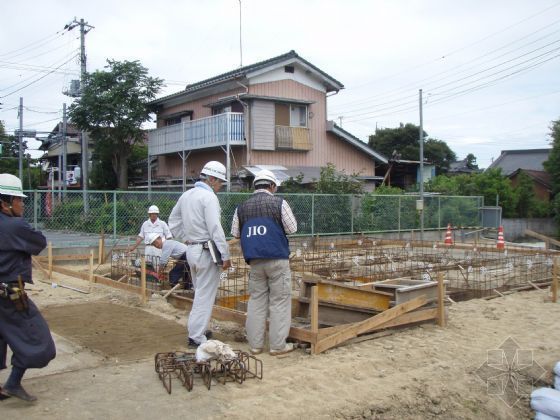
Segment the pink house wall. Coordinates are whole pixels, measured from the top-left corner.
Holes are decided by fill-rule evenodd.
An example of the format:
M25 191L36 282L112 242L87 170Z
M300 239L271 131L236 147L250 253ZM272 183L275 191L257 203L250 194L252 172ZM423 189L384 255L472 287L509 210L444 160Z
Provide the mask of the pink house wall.
M370 157L326 131L326 94L296 81L290 80L282 80L250 85L248 94L260 96L276 97L305 100L313 102L309 107L310 117L308 121L310 136L313 147L311 151L266 151L237 148L233 149L232 170L233 174L244 165L256 165L261 164L310 167L321 167L332 162L338 170L344 170L347 174L356 173L369 176L375 175L374 160ZM193 118L198 119L211 116L211 108L203 106L227 96L245 93L245 89L241 88L195 100L191 102L167 108L158 114L157 127L163 127L165 116L184 111L193 111ZM187 178L196 175L208 160L217 160L225 163L224 153L220 150L209 150L191 153L187 161ZM158 157L158 168L156 176L182 177L182 167L181 160L177 154ZM248 133L249 121L245 121L245 132ZM247 135L249 147L251 143L250 135Z

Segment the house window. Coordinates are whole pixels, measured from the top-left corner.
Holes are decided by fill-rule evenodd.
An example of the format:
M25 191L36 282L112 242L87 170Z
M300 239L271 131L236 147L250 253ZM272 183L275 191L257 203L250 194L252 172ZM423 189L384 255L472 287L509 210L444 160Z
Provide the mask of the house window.
M167 126L179 124L183 122L186 122L191 121L192 117L192 113L188 113L190 114L178 115L168 118L165 119L165 125Z
M307 127L307 106L297 105L290 105L290 126L295 127Z
M276 103L275 106L275 125L294 127L307 127L307 105L299 105Z
M308 127L308 110L307 105L275 103L275 136L277 149L297 150L306 151L312 149L311 141Z

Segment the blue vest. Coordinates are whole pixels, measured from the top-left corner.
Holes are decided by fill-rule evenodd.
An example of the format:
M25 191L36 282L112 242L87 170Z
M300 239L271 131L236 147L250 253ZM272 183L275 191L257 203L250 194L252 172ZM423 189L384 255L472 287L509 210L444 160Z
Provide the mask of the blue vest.
M288 241L283 228L281 212L283 199L263 192L255 194L245 202L238 206L237 210L240 226L240 239L244 257L249 264L252 259L288 259L290 253Z

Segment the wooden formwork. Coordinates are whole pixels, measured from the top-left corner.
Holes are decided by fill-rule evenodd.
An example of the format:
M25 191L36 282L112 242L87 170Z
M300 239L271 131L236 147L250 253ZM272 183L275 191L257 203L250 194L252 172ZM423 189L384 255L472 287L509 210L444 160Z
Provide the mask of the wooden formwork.
M469 244L446 246L440 243L414 241L374 240L363 237L338 239L300 238L292 244L291 266L293 278L293 321L289 335L292 339L310 344L312 353L317 354L362 334L433 320L443 327L446 323L445 312L446 288L453 293L467 293L473 290L487 290L500 296L510 288L517 291L521 288L516 276L532 284L529 277L541 285L551 281L552 301L557 301L558 267L558 255L550 251L522 249L498 250L492 247ZM244 262L239 246L233 246L231 251L233 267L223 274L213 314L216 318L245 324L249 266ZM55 271L96 283L104 284L138 294L144 302L151 292L146 288L145 273L139 287L113 280L92 273L93 255L74 256L70 259L90 259L90 273L77 272L52 264L66 256L53 257L49 246L48 256L33 261L49 274ZM192 306L192 297L174 291L166 295L168 301L177 307L188 309ZM415 289L414 294L397 293L401 285L411 286L430 283L438 285L432 290ZM535 279L536 266L541 269ZM41 266L39 262L47 263L47 267Z

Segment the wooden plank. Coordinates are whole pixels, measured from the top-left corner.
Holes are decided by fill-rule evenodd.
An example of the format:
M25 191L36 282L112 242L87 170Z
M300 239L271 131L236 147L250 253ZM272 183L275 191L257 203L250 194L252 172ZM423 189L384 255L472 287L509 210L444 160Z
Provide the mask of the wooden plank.
M437 275L438 287L438 295L437 299L438 305L438 325L441 327L445 327L446 323L445 314L445 295L444 276L443 272L439 271Z
M311 333L317 334L319 327L319 305L318 290L318 286L311 286L311 294L310 309ZM311 353L315 355L315 343L311 343Z
M140 288L141 290L140 294L141 294L142 303L146 303L147 302L146 295L146 289L147 291L146 284L146 267L145 258L143 255L141 258L141 276L140 280L141 280L140 284L141 284Z
M220 307L215 305L214 304L212 312L212 317L219 320L235 322L241 325L245 325L246 319L246 313L232 309ZM311 343L315 343L317 339L317 334L302 328L291 326L289 333L289 337L293 339ZM178 309L182 309L188 311L192 308L193 299L188 297L172 294L166 298L168 302Z
M340 331L317 342L315 348L316 354L322 352L358 335L366 332L395 318L404 313L409 312L426 304L426 299L423 295L414 299L386 310L381 313L363 321L354 324L344 330Z
M554 258L553 267L553 275L551 287L552 297L552 302L556 303L557 301L558 291L558 287L559 265L559 260L556 256L556 258Z
M331 282L324 282L317 282L318 288L318 295L319 301L338 304L360 308L382 311L389 309L391 298L391 294L373 290L368 290L357 287L341 285Z
M392 320L382 324L367 331L363 334L368 334L385 329L429 320L433 320L437 318L437 308L431 308L427 309L421 309L406 313L399 316ZM336 326L318 329L318 341L335 333L346 329L353 324L345 324Z
M88 260L89 258L89 254L63 254L61 255L53 255L52 257L52 261L62 261L69 260L67 261L74 260ZM48 255L47 257L43 256L39 256L38 259L41 261L48 261Z
M550 244L552 244L558 247L560 247L560 241L554 239L548 236L541 234L538 233L528 229L527 228L524 232L525 235L538 239L545 241L545 243Z
M39 269L40 269L44 276L48 279L49 274L48 270L46 270L36 258L36 256L32 256L32 264Z
M115 280L102 276L94 274L93 279L94 283L96 283L108 286L136 294L140 294L140 287L123 283L120 283ZM89 280L89 273L78 272L64 267L57 266L53 266L53 271L66 275L87 281ZM148 289L146 292L147 294L151 293Z

